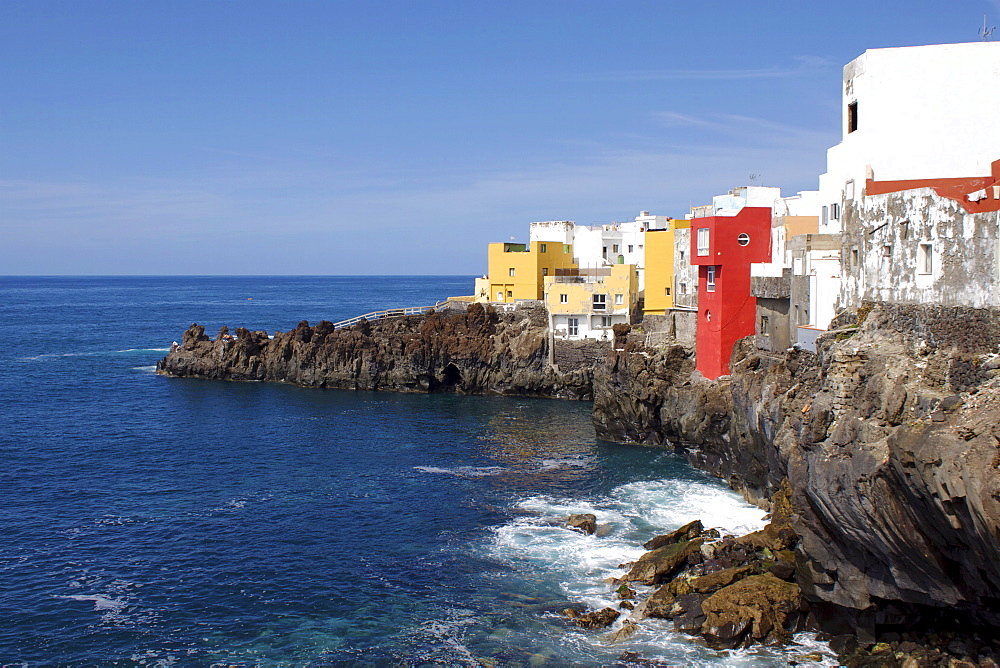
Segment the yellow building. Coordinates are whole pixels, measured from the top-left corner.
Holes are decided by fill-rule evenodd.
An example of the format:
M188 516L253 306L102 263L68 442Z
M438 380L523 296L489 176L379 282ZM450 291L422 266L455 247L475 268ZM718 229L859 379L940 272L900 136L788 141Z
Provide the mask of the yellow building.
M677 230L690 230L690 220L678 219L668 219L666 228L655 230L645 230L645 267L644 314L663 314L675 307L676 297L682 289L684 294L696 290L696 285L685 280L678 282L677 277L682 272L685 276L690 271L689 244L689 233L677 234Z
M536 241L529 245L518 243L490 243L488 249L488 276L476 280L476 300L483 302L504 302L509 303L519 300L541 300L544 295L544 278L555 275L557 269L574 269L572 246L568 244Z
M567 269L544 279L545 304L550 316L550 327L555 337L570 339L612 339L611 329L614 324L629 323L638 306L638 273L636 265L619 264L597 269Z

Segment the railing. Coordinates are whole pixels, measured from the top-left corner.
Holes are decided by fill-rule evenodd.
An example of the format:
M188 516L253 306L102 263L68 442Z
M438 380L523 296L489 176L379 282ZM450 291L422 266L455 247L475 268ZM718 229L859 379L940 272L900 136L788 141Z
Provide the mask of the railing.
M450 300L442 300L431 306L411 307L382 310L368 313L332 324L335 330L351 326L362 321L368 321L416 315L422 315L439 309L448 304Z

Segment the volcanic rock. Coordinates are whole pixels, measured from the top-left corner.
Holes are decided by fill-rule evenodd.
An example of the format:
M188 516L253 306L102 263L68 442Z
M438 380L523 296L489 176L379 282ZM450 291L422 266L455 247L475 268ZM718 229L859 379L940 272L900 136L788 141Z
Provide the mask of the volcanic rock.
M700 520L695 520L673 531L666 534L654 537L642 545L647 550L653 550L671 544L683 541L688 541L700 536L703 530L703 526Z
M607 627L613 623L623 613L612 608L605 608L601 610L589 612L578 616L574 620L576 625L581 627L594 629Z
M576 530L588 535L594 534L597 528L596 517L594 514L587 513L585 514L574 514L569 516L566 521L565 525L569 528Z

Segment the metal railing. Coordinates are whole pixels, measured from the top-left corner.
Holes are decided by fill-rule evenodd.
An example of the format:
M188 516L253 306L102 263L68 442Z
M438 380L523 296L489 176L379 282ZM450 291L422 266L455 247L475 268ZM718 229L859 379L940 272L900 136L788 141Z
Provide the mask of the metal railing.
M381 310L368 313L335 323L333 325L334 329L339 329L349 327L362 321L369 321L415 315L421 315L438 310L448 304L450 300L442 300L431 306L410 307Z

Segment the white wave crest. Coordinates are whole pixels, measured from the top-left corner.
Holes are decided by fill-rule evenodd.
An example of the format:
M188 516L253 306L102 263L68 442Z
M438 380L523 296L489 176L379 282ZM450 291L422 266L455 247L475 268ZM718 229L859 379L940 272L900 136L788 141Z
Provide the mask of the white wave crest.
M82 595L56 595L55 598L79 601L93 602L95 611L118 613L126 607L127 603L121 599L115 599L100 595Z
M449 468L428 466L417 466L413 468L421 472L451 475L461 477L482 477L496 475L506 471L506 468L493 466L483 467L462 466Z

